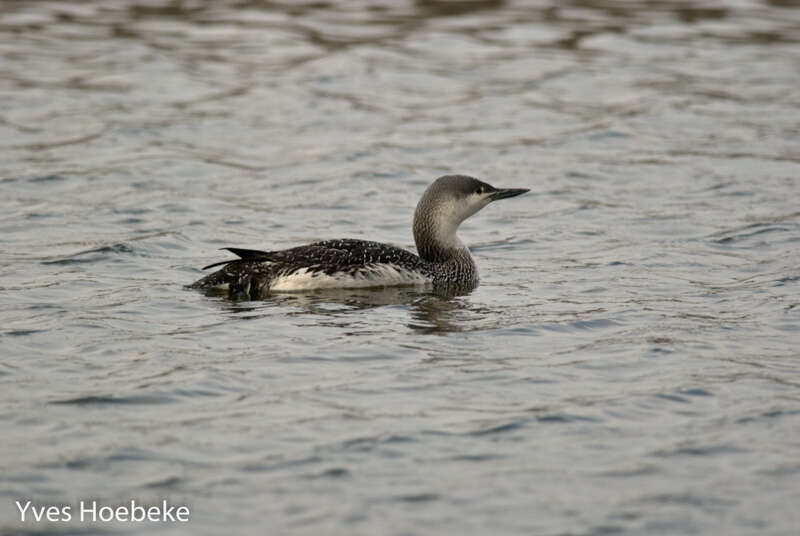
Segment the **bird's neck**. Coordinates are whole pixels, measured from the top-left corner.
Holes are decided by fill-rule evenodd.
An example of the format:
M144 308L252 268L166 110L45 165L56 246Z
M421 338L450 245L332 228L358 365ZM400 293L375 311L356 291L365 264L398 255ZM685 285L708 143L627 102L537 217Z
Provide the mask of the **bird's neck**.
M419 256L424 260L435 263L441 263L453 260L468 259L471 263L471 258L468 250L458 237L456 233L459 226L465 217L454 202L442 203L431 199L427 196L423 196L414 212L413 231L414 237Z
M471 263L471 257L467 248L456 235L458 224L450 224L419 218L414 221L414 236L417 249L420 257L429 262L440 263L469 258Z

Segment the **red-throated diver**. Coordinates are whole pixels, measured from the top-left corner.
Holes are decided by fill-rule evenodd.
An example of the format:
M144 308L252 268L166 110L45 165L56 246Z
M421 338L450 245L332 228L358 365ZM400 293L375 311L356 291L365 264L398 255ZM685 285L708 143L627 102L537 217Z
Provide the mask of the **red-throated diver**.
M234 248L224 248L241 258L211 264L203 269L224 265L221 269L193 283L192 288L227 287L232 296L248 295L255 298L272 291L294 291L327 288L357 288L425 284L474 288L478 282L477 269L468 249L455 234L461 223L493 201L513 197L529 191L525 189L499 189L471 177L462 175L449 175L438 178L426 189L415 210L413 224L413 233L419 255L387 244L353 239L329 240L279 251L263 251Z

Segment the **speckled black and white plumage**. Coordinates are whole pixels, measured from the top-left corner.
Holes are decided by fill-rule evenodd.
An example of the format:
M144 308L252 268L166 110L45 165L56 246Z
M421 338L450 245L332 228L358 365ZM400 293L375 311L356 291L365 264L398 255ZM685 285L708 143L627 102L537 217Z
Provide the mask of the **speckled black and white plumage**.
M279 251L266 251L226 248L241 258L209 265L205 268L224 265L221 269L193 283L192 288L227 287L231 295L248 295L254 299L270 292L293 291L323 288L348 288L431 284L435 286L473 288L478 282L477 270L469 251L457 238L456 231L461 222L494 200L515 196L529 190L523 189L497 189L474 178L460 175L443 176L432 183L423 195L415 211L413 229L419 256L397 247L377 242L351 239L329 240Z
M224 268L194 283L191 287L202 288L228 286L231 294L256 297L271 291L291 291L321 288L351 288L375 286L385 286L387 282L395 284L423 284L434 280L434 267L416 255L406 250L378 242L350 239L340 239L318 242L285 250L268 252L227 248L242 258L224 262Z

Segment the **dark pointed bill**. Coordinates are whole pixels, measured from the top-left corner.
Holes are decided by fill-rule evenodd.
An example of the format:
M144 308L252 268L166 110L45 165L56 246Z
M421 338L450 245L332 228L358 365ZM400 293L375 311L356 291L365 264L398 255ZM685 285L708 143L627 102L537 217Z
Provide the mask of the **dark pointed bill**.
M529 189L519 188L511 188L509 189L499 189L491 195L490 199L493 201L514 197L530 191Z

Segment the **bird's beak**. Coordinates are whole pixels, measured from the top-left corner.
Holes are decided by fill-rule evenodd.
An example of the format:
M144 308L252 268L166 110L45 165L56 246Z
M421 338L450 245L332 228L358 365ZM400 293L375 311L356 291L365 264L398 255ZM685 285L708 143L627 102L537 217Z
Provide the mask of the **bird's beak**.
M490 195L490 200L493 201L514 197L530 191L529 189L519 188L512 188L510 189L498 189Z

